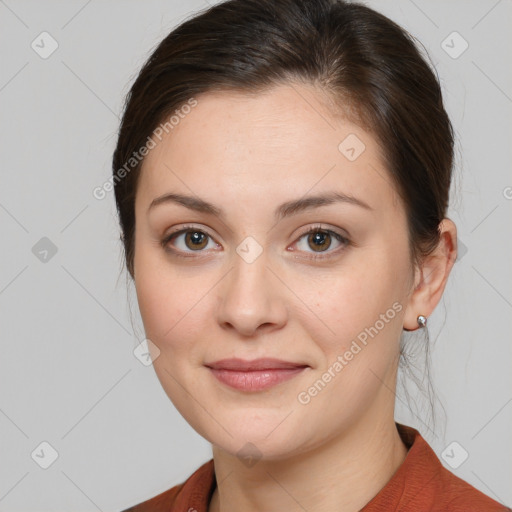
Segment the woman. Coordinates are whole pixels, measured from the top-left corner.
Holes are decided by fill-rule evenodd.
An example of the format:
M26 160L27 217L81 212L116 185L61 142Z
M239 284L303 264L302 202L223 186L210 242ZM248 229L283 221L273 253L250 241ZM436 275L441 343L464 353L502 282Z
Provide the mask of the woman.
M161 42L141 71L128 97L113 161L115 190L127 268L133 279L154 368L166 393L189 424L213 445L213 457L183 483L128 510L221 512L232 510L383 511L506 510L498 503L446 470L417 430L394 422L395 387L403 332L423 329L443 293L456 256L456 225L446 217L453 161L453 130L443 105L439 83L406 32L384 16L362 5L325 0L232 0L217 5L181 24Z

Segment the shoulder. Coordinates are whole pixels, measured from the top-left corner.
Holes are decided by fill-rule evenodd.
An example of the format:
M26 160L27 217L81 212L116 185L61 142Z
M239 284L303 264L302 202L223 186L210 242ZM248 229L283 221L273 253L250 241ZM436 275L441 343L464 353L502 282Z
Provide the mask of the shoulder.
M482 492L464 480L453 474L438 461L438 466L436 470L431 473L431 481L424 481L424 488L418 491L415 497L404 507L404 511L417 511L417 503L429 506L424 509L433 512L504 512L510 510L506 507Z
M122 511L123 512L167 512L195 509L198 511L207 510L207 506L216 484L214 469L213 459L211 459L199 467L199 468L183 482L165 491L150 499Z
M122 511L123 512L169 512L171 506L173 506L179 493L183 489L184 483L182 483L146 501L140 503Z
M400 497L397 509L404 512L417 512L421 511L436 512L503 512L511 510L477 489L444 467L430 446L417 431L408 427L401 426L402 433L407 437L411 446L407 457L404 463L392 480L399 480Z
M445 469L447 474L443 479L444 494L445 498L442 510L448 510L451 512L503 512L511 510L480 491L468 483Z
M438 499L435 510L448 510L452 512L503 512L511 509L509 509L492 498L479 490L447 469L438 461L439 467L437 480L434 485Z

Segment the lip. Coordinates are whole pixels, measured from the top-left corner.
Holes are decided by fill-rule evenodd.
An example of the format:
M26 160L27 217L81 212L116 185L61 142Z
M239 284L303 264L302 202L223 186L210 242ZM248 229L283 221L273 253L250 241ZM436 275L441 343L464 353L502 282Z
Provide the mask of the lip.
M306 363L296 363L270 358L262 358L254 360L246 360L235 358L231 359L225 359L210 363L204 364L219 381L232 388L243 391L261 391L293 378L309 367Z
M292 369L294 368L305 367L309 366L302 362L297 363L271 358L262 358L251 360L246 360L238 358L231 358L229 359L224 359L216 361L212 363L207 363L204 365L212 369L221 370L248 371L257 370Z

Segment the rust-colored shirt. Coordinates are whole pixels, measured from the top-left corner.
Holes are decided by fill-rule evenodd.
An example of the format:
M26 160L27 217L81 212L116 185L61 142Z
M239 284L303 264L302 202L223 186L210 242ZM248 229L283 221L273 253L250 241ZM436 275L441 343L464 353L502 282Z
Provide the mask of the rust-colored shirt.
M452 473L443 466L432 449L416 429L396 423L401 438L409 449L406 458L385 486L359 512L379 512L390 511L413 512L502 512L511 510L492 499ZM187 480L149 500L128 509L122 512L207 512L210 500L216 486L213 460L212 458L193 473Z

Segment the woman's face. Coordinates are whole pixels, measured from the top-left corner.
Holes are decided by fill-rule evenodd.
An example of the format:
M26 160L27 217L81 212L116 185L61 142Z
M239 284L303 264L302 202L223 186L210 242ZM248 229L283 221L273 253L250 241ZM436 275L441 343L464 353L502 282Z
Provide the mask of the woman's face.
M399 342L413 274L409 258L406 216L402 204L381 161L376 140L359 127L332 115L319 91L304 85L283 85L253 96L230 92L210 93L197 97L197 105L189 110L146 156L136 198L135 286L146 335L153 345L154 368L166 393L190 425L213 444L235 455L250 441L259 455L273 460L303 452L355 429L392 419ZM281 373L292 377L265 388L238 389L221 381L207 365L229 357L246 360L273 358L305 366L302 370ZM187 197L182 203L169 199L149 207L154 200L169 193ZM347 196L359 200L308 201L308 198L333 196ZM204 202L214 205L214 209L194 208Z

